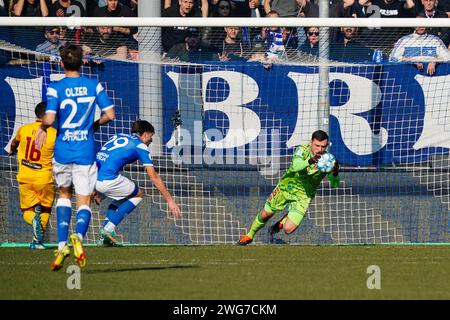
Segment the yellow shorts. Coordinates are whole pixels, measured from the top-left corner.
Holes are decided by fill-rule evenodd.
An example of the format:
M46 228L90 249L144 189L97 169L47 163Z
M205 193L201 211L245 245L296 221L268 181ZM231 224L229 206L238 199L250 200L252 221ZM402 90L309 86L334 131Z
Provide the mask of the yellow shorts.
M37 184L19 183L20 201L20 205L21 209L27 209L33 207L38 204L40 204L45 207L52 207L55 196L55 189L53 183L47 184Z

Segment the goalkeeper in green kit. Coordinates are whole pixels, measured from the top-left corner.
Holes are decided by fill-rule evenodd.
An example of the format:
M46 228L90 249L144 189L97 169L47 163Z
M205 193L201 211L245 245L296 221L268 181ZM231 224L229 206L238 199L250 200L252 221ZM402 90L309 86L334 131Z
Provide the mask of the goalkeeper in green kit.
M298 146L294 151L293 158L290 166L266 201L264 208L255 218L250 228L249 232L241 237L237 244L240 245L247 245L251 243L256 233L265 226L268 220L276 213L283 211L286 206L289 205L288 213L284 216L269 229L271 236L284 228L285 233L290 234L298 228L306 213L310 203L314 198L321 181L327 174L319 171L315 165L323 153L325 153L329 143L329 138L326 132L319 130L313 133L309 144ZM327 176L333 188L337 188L340 182L339 175L339 165L337 160L333 169Z

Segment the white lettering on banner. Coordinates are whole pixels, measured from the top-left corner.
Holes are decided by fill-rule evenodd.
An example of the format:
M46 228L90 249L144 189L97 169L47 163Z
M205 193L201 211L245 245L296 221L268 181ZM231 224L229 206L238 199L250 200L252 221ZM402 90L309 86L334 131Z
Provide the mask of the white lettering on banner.
M203 73L202 92L204 104L204 111L219 111L225 113L228 119L230 126L226 136L219 140L212 141L206 137L206 147L219 149L242 147L254 141L261 133L261 123L258 115L253 111L242 106L254 101L259 95L259 88L257 82L248 75L233 71L212 71ZM331 106L331 115L335 116L339 123L341 135L347 148L358 155L367 155L376 152L385 146L388 137L386 128L381 128L380 133L375 135L366 119L358 115L374 108L379 102L381 98L381 89L369 79L360 76L344 73L330 73L330 81L339 80L344 81L349 89L349 99L343 106ZM424 125L420 137L412 147L416 150L428 147L443 147L450 148L450 133L447 107L450 103L450 75L429 77L418 75L415 78L423 90L425 105ZM297 122L292 134L287 141L287 147L293 147L309 140L311 132L316 128L317 121L318 91L318 74L290 72L288 76L297 87L298 101L298 109ZM14 94L16 118L12 138L15 136L19 127L34 120L34 106L41 101L43 78L23 79L6 77L5 82L9 84ZM208 82L215 77L220 78L227 82L229 86L229 95L223 102L206 102ZM85 134L68 134L65 139L84 140ZM170 77L178 89L178 73L173 73ZM58 80L65 75L59 74L51 74L51 80ZM3 149L9 152L10 141Z
M5 82L9 84L13 92L15 101L15 115L14 130L10 140L4 148L5 151L9 153L11 141L15 137L20 126L34 121L35 117L34 108L41 101L42 95L42 84L43 78L41 77L30 79L22 79L9 77L5 77Z
M288 77L292 79L297 88L298 106L297 121L293 133L286 143L287 148L291 148L309 141L311 137L311 133L317 129L318 119L318 100L319 78L318 74L299 73L295 72L289 72Z
M370 155L380 150L386 145L388 138L388 133L386 129L381 127L378 135L374 134L367 120L357 114L369 111L376 107L381 100L381 91L377 84L367 78L347 73L330 73L330 82L336 80L340 80L346 83L349 88L349 99L344 105L337 107L331 106L331 114L338 119L340 128L341 135L346 146L354 153L358 155Z
M381 127L379 135L373 134L372 130L367 120L357 114L371 110L381 101L381 91L379 87L369 79L355 75L344 73L330 73L329 77L329 81L339 80L346 83L350 92L348 101L343 106L331 106L330 114L336 117L339 122L341 135L346 146L354 153L358 155L368 155L377 152L386 145L388 137L387 130ZM287 147L293 147L304 143L310 140L311 132L317 129L318 117L318 106L319 74L310 74L291 72L287 76L292 79L297 87L298 99L298 107L297 122L293 133L287 142Z
M257 138L260 133L261 125L258 115L253 111L242 106L253 101L259 96L259 89L258 85L254 79L247 75L239 72L229 71L216 71L212 72L207 72L203 73L202 92L204 103L204 111L215 110L225 113L228 118L229 124L229 128L227 134L222 140L216 141L212 141L206 136L206 147L211 148L234 148L246 145ZM218 102L206 102L208 84L211 79L216 77L225 80L229 86L229 95L224 101Z
M428 147L441 147L450 148L450 132L449 128L450 122L449 108L450 104L450 75L427 77L429 76L416 75L415 79L421 87L424 95L425 105L425 112L423 129L419 138L413 146L415 150Z
M179 125L173 133L169 141L165 144L168 148L172 148L178 145L179 141L183 139L181 135L181 130L190 136L190 132L187 130L183 130ZM167 72L167 76L171 79L175 86L177 93L177 97L180 97L179 96L179 73L178 73L171 71ZM178 104L180 103L178 98Z

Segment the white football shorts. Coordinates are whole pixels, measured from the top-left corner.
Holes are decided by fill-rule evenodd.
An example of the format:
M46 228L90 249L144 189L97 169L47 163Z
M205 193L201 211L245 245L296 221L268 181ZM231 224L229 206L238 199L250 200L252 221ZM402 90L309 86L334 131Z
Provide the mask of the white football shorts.
M97 166L95 162L90 165L66 164L61 164L53 160L53 173L54 177L57 187L69 187L73 184L76 194L84 196L90 196L94 190L97 177Z
M102 194L107 197L111 198L115 200L121 200L128 197L137 191L137 187L134 182L123 176L119 175L116 179L112 180L105 180L96 182L96 191Z

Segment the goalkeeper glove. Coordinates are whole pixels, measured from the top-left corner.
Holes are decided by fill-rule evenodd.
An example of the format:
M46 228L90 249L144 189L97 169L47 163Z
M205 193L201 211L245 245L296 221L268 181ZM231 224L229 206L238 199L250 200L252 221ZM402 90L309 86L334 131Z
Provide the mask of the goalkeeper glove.
M315 155L308 160L308 164L311 165L315 163L319 160L321 156L320 154L317 154Z

